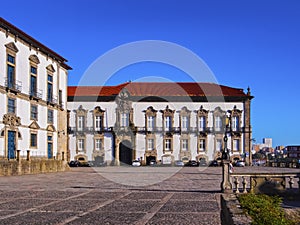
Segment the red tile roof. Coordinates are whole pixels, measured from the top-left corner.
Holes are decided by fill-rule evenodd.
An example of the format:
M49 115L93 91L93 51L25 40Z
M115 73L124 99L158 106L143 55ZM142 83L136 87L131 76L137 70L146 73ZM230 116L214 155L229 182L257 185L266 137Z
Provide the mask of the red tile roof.
M226 96L245 97L248 95L243 92L243 89L229 87L212 83L181 82L129 82L114 86L68 86L68 96L109 96L118 95L120 91L124 88L128 90L131 96Z

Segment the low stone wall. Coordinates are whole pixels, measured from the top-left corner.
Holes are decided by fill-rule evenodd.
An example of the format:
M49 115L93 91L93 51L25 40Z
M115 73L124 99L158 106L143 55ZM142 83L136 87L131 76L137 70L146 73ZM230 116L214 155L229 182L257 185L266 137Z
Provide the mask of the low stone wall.
M252 221L250 217L245 214L241 208L240 204L235 194L222 194L221 197L221 217L222 225L246 225L251 224Z
M64 171L69 170L69 166L68 166L67 162L59 160L37 159L33 159L35 160L22 160L18 161L14 160L7 161L9 160L0 160L0 176L10 176L17 175L34 174L45 173L56 172L60 172Z

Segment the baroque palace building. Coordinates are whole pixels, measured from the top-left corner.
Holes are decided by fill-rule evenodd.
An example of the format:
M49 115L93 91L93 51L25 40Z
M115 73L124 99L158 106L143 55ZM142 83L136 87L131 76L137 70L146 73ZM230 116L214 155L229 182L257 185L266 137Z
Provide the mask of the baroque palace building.
M0 157L4 159L14 159L20 157L33 157L53 159L53 158L67 160L67 105L67 84L68 72L71 68L66 64L67 60L13 25L1 18L0 19L0 100L1 104L0 111Z
M251 137L250 108L252 96L249 87L247 93L240 89L209 83L199 83L193 82L187 83L129 82L114 86L68 86L68 122L70 160L95 161L104 162L111 165L131 164L132 160L139 159L145 164L149 164L150 160L155 160L164 164L171 164L176 160L204 160L209 161L221 158L225 142L230 152L231 159L244 159L247 163L251 162Z

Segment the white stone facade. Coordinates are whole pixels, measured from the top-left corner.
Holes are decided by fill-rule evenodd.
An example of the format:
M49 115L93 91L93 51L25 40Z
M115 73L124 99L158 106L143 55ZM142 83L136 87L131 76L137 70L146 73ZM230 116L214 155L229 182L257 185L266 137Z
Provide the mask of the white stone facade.
M69 119L69 142L70 160L76 160L94 161L96 156L100 156L103 161L109 164L129 163L136 158L148 165L151 159L164 163L172 163L176 160L183 160L183 161L204 159L208 161L221 158L221 152L224 148L224 140L226 117L230 118L227 128L227 147L230 151L231 158L244 159L246 150L245 143L250 141L245 139L245 119L251 115L245 115L246 99L250 100L252 96L243 93L240 98L228 97L222 102L209 102L199 99L184 101L180 101L181 95L173 101L156 101L152 94L152 100L139 96L137 101L137 94L130 90L130 85L136 87L140 83L129 83L127 87L122 84L117 96L103 96L100 92L97 99L84 93L91 87L69 87L68 99ZM96 116L101 114L101 122L101 131L97 131ZM96 139L101 141L101 149L97 147ZM101 112L100 114L95 113L95 109ZM126 157L126 151L130 153ZM151 82L150 86L156 84Z
M67 98L67 74L70 67L65 64L66 60L51 50L17 28L1 18L0 23L0 98L1 105L0 110L0 157L7 159L15 159L18 157L25 157L54 158L67 158L67 144L62 143L67 141L67 112L66 108Z

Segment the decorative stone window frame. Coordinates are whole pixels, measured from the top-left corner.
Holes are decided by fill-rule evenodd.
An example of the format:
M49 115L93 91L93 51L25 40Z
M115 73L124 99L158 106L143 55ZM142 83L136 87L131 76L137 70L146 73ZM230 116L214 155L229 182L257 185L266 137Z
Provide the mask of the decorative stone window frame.
M145 150L148 151L155 151L156 149L156 136L153 134L147 134L145 138ZM153 149L151 150L148 149L148 140L151 139L153 140Z
M7 94L7 102L6 106L7 108L6 112L8 113L17 115L17 98L13 95L9 94L8 96ZM14 100L14 112L9 112L9 111L8 107L9 109L8 103L9 105L9 99Z
M198 154L202 153L206 153L208 152L207 143L207 136L201 135L198 136L198 140L197 147L198 145L197 150ZM204 144L205 144L204 150L201 150L200 147L201 140L204 140Z
M30 133L29 138L29 148L32 149L38 149L38 134L37 130L35 130L31 129L29 133ZM35 139L36 143L36 146L33 146L31 140L32 140L31 137L32 134L35 134L36 136L36 141Z
M190 152L190 138L188 134L183 134L182 136L181 134L180 141L180 152ZM187 150L183 150L183 141L186 140L187 140L188 149Z
M198 132L205 133L207 133L208 125L208 115L209 111L204 109L203 108L202 104L199 109L199 110L196 111L197 115L197 128ZM200 130L200 119L202 116L205 120L205 125L204 130Z
M47 86L46 91L46 101L48 101L48 83L51 83L52 85L52 100L54 97L54 76L55 70L52 64L49 64L46 68L46 88ZM49 75L52 76L52 82L49 81L48 78Z
M214 111L213 112L213 124L214 132L217 133L224 133L224 131L226 120L226 112L221 109L220 107L216 107ZM216 130L216 118L219 117L221 118L222 125L220 129L221 130Z
M238 119L238 122L239 126L238 126L236 131L235 132L232 128L233 128L232 120L230 123L231 123L231 126L232 133L237 133L241 132L242 116L242 110L237 109L236 104L233 109L232 111L231 109L231 120L235 117L239 118Z
M14 81L16 81L16 73L17 59L16 61L17 57L17 54L19 50L18 49L14 43L12 42L5 44L6 50L6 77L7 79L8 71L8 65L10 65L14 67ZM8 61L8 55L14 56L15 60L14 64L12 64L9 62Z
M76 127L76 131L79 132L83 133L84 132L86 127L87 127L87 116L88 110L86 110L81 106L83 105L80 105L77 110L72 111L75 112L75 119ZM84 120L83 118L83 129L81 130L78 129L78 120L80 119L77 119L81 116L83 116Z
M234 153L239 153L237 152L242 153L241 142L241 138L240 137L236 137L236 135L234 138L234 135L231 139L231 144L232 148L231 146L231 151L234 155ZM234 140L237 140L239 143L238 149L236 150L233 149L234 144Z
M214 147L215 145L214 150L216 152L221 152L222 150L223 148L224 150L224 145L223 136L221 135L216 135L214 141ZM217 146L218 140L221 140L221 149L217 149Z
M156 110L151 106L150 105L147 109L147 110L142 111L145 113L145 128L147 132L153 132L156 128L156 122L157 110ZM148 119L149 117L153 117L154 119L153 125L154 123L154 125L152 129L148 129Z
M87 145L86 141L86 137L83 135L81 136L77 136L76 139L76 154L80 154L78 153L81 152L86 153L86 143ZM81 150L79 150L79 140L83 140L84 144L83 149Z
M93 139L94 139L94 145L93 152L95 153L104 152L104 135L95 135ZM101 148L100 149L96 149L96 140L101 140L102 142Z
M182 108L179 113L179 125L181 129L182 134L183 133L185 133L189 132L190 128L190 121L191 111L187 109L187 107L186 106L182 107ZM186 127L184 131L184 128L182 126L183 122L182 121L183 117L187 117L187 129Z
M39 58L35 55L30 55L28 59L29 59L29 96L31 93L31 76L35 76L36 78L36 83L37 81L36 85L38 85L38 81L37 83L38 77L38 64L40 64ZM36 68L37 71L36 74L32 73L31 68L32 67ZM36 88L35 92L39 91L38 90L38 86L36 86Z
M172 154L173 150L173 136L171 135L165 135L163 141L163 153L165 154L167 152L171 152ZM170 140L170 148L168 151L166 148L166 140Z
M39 115L38 110L38 104L31 103L30 106L30 120L38 121L38 113ZM35 106L37 109L36 114L37 114L36 118L33 118L32 115L32 106Z
M54 125L54 120L55 114L54 116L55 112L54 108L48 106L47 109L47 123L52 125L53 123ZM53 114L52 119L52 121L49 121L49 110L51 110Z
M104 127L104 118L105 110L101 109L101 107L100 106L96 106L92 111L93 117L93 125L94 131L99 132L103 131ZM101 120L100 128L101 129L97 130L99 128L96 128L96 117L98 116L102 117Z
M168 105L167 105L165 109L164 110L160 110L160 111L162 114L163 130L166 133L171 133L173 128L174 128L174 116L175 110L171 110ZM167 117L171 117L171 127L169 131L166 131L165 124L165 118Z

